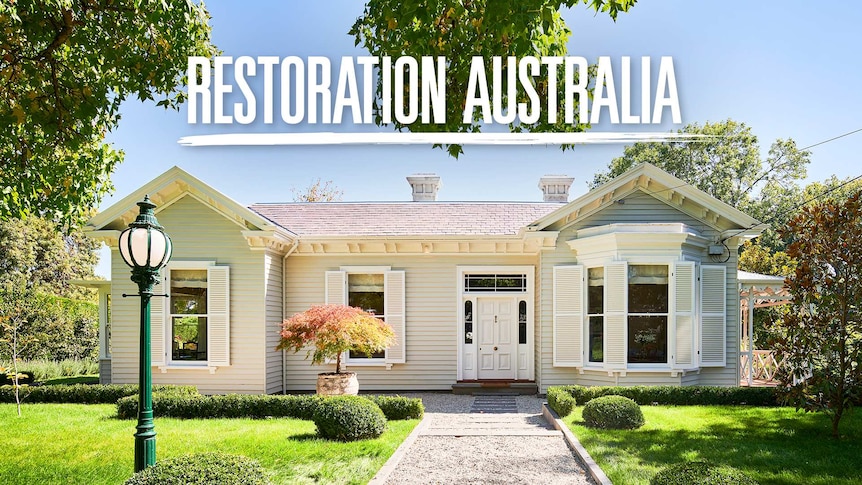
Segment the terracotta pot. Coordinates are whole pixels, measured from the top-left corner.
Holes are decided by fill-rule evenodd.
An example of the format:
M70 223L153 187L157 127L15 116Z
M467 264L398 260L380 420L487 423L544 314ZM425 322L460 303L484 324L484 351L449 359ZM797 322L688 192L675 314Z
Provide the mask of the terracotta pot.
M333 373L322 373L318 374L316 392L320 395L354 395L358 394L359 386L358 380L355 372L348 372L339 374Z

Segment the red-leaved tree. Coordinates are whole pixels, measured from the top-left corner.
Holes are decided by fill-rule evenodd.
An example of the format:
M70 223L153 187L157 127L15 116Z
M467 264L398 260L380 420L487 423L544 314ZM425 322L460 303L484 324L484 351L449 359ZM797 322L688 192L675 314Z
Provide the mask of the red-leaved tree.
M396 342L394 332L388 324L359 308L342 305L329 304L314 306L304 312L298 313L283 322L280 342L276 350L289 350L296 352L313 345L308 351L307 356L311 356L313 364L321 364L328 360L335 360L337 373L341 374L341 358L344 353L351 350L370 356L374 353L382 351Z
M789 386L787 396L797 407L810 411L823 411L831 416L833 437L839 437L838 426L845 411L859 400L862 387L862 263L862 191L841 202L830 201L807 207L789 222L782 236L791 242L786 253L798 262L794 274L787 281L793 298L792 309L782 322L776 350L785 354L789 372L782 379Z

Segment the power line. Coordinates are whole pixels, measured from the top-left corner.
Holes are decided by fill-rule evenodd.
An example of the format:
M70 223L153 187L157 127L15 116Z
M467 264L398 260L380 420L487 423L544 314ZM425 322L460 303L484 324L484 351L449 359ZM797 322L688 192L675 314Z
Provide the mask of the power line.
M862 128L858 128L860 129L853 130L826 140L819 142L813 144L800 149L800 150L804 150L828 143L847 136L860 132L862 132Z
M730 238L735 236L760 225L769 223L782 216L788 213L796 210L814 201L824 197L829 194L848 185L857 180L862 179L862 174L857 176L816 196L810 198L792 207L773 216L759 224L755 224L734 233L722 239L721 242L723 242ZM862 131L861 129L855 131Z

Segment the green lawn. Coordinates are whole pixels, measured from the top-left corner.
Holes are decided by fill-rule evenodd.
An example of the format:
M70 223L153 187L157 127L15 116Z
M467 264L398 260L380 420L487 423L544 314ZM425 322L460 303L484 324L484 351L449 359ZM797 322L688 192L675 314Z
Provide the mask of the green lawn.
M290 419L251 420L239 419L187 420L156 418L157 460L192 452L218 451L248 456L257 460L269 471L274 483L367 483L417 424L418 420L389 422L387 432L379 439L347 443L333 442L317 439L313 422ZM17 418L14 404L0 404L0 483L120 484L133 474L135 420L118 420L114 405L28 404L23 407L23 417Z
M766 408L735 406L641 406L647 424L637 430L597 430L585 427L581 415L582 407L577 407L565 421L591 455L615 484L647 484L652 476L665 465L684 461L703 460L736 467L763 484L862 484L862 414L857 412L845 417L841 424L842 438L837 441L831 438L830 420L825 415L797 412L792 408Z

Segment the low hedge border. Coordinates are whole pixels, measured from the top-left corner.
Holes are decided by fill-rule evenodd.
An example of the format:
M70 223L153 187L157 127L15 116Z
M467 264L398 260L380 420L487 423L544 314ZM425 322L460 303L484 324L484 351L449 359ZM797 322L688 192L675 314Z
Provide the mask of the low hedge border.
M27 403L60 403L83 404L111 404L116 403L118 399L128 396L138 396L138 385L100 385L74 384L68 385L34 386L23 385L19 387L21 401ZM197 388L193 386L163 385L155 385L152 390L157 393L187 396L199 395ZM0 386L0 403L15 403L15 397L14 386Z
M674 386L590 387L575 385L568 386L553 386L548 389L548 393L563 391L572 396L580 406L595 398L610 395L620 395L633 400L640 405L742 405L772 407L781 405L775 388L755 387L686 386Z
M153 406L154 416L189 419L220 418L251 418L282 417L311 420L321 401L327 398L316 395L253 395L239 394L217 395L181 395L153 392ZM424 411L421 399L396 396L360 396L370 400L379 406L388 420L420 419ZM117 414L120 419L131 419L137 417L137 396L123 397L117 401Z

